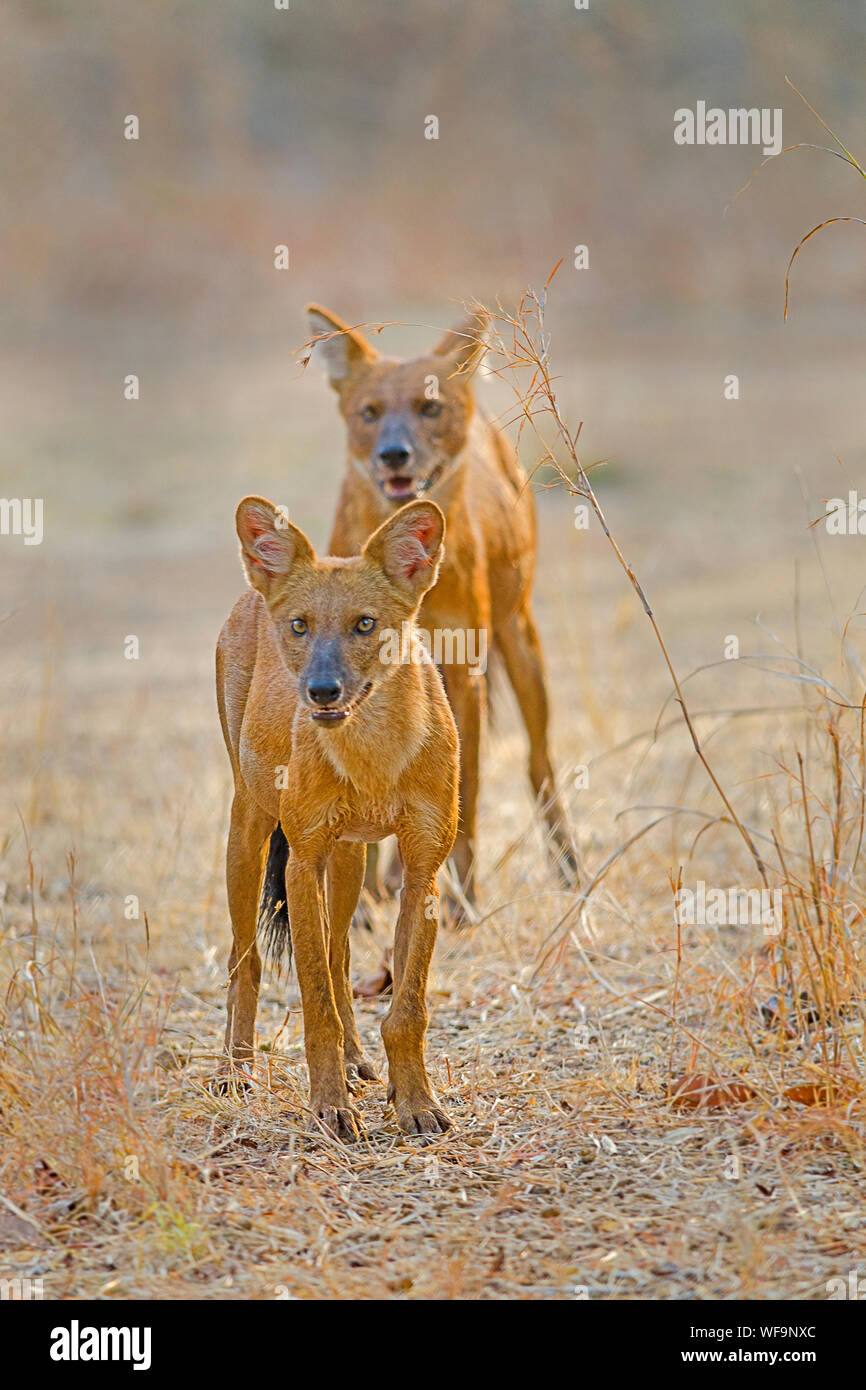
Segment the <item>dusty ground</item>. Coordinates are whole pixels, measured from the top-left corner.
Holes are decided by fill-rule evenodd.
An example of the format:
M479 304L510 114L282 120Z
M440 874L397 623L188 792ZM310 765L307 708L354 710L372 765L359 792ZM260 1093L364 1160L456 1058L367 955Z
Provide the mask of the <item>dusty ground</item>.
M507 694L488 742L480 833L484 919L469 932L441 936L431 985L430 1069L459 1128L427 1147L399 1135L378 1087L362 1093L368 1140L352 1149L306 1134L301 1019L295 985L265 977L259 1021L259 1088L247 1103L212 1097L205 1088L222 1032L229 933L221 869L230 785L212 691L212 649L221 621L242 585L230 518L244 491L266 492L323 543L340 470L340 429L326 388L311 375L298 379L269 351L260 361L152 369L145 399L133 407L107 398L97 372L65 363L44 411L45 376L12 362L4 435L13 442L5 491L46 497L46 543L25 551L17 537L0 539L2 988L0 1276L43 1276L46 1298L826 1298L826 1281L866 1266L863 1103L798 1106L783 1091L813 1078L828 1045L844 1076L863 1079L862 927L856 919L848 968L855 1002L836 1031L768 1028L759 1010L772 992L771 963L761 928L684 928L679 968L669 874L722 886L756 887L754 869L733 829L705 822L720 810L671 704L651 738L670 685L645 620L598 532L575 531L572 502L558 490L542 493L538 605L549 661L557 756L590 882L630 836L668 808L678 808L616 859L581 914L549 873L523 775L524 741ZM825 573L806 525L862 474L861 363L848 345L801 343L740 367L748 387L737 404L721 401L722 363L698 343L688 361L656 361L642 347L563 371L562 398L574 422L584 414L583 459L611 458L598 487L612 524L649 594L681 674L722 659L725 638L739 636L741 655L782 652L754 618L843 681L833 624L862 608L858 539L820 537ZM794 668L764 659L709 667L685 686L708 750L741 815L766 833L791 787L773 759L792 765L798 743L823 777L815 692L772 673ZM670 1106L670 1081L699 1070L754 1087L744 1102L710 1113ZM368 976L389 944L387 911L374 937L356 941L354 973ZM362 1035L376 1056L383 1001L359 1002ZM862 619L848 628L853 656L862 651ZM135 634L141 658L124 660L124 638ZM589 787L573 786L577 766L589 766Z

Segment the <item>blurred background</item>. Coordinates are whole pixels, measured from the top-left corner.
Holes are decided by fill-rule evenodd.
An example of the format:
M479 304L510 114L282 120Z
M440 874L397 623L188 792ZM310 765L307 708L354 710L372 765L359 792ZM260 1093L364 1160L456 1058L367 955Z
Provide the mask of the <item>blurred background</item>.
M96 350L110 338L137 351L144 329L164 352L295 340L298 308L307 290L334 297L350 316L392 317L387 306L444 306L453 298L515 295L582 240L591 247L591 271L560 285L561 340L574 348L616 344L624 333L664 334L675 323L709 334L740 316L778 309L780 263L812 214L827 214L827 198L860 192L834 162L803 152L765 173L751 196L725 209L761 159L754 149L675 147L672 110L682 105L785 107L784 141L828 141L783 80L787 73L856 151L866 137L862 82L866 16L860 0L777 0L719 5L705 0L609 0L580 13L568 0L415 0L405 5L293 0L287 12L247 1L91 0L5 2L3 16L5 328L17 340L44 347L41 329L50 322L54 344ZM825 322L835 324L847 293L862 283L859 233L839 230L831 247L813 248L813 287L824 281ZM271 247L282 240L291 246L292 272L274 277ZM123 117L133 111L141 120L139 143L122 140ZM423 140L424 116L440 118L440 140ZM800 287L800 315L814 297Z

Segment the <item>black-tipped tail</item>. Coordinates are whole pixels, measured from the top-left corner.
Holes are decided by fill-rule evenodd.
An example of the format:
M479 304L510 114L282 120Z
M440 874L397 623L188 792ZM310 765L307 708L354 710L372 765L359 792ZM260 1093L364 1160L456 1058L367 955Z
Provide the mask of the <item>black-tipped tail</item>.
M262 940L265 957L278 972L285 963L290 970L292 958L292 942L286 897L285 878L289 855L289 845L279 824L270 837L268 857L263 881L258 914L258 934Z

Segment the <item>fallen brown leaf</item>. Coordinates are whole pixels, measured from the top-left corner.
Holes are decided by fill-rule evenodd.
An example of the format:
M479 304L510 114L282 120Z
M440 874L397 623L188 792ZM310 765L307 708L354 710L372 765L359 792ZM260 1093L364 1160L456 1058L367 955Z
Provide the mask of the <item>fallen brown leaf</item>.
M746 1083L733 1081L724 1083L717 1078L706 1074L690 1074L674 1084L670 1094L670 1104L677 1107L699 1109L719 1109L730 1105L744 1103L755 1098L757 1094L753 1088Z
M840 1078L837 1082L805 1083L793 1086L785 1090L784 1097L804 1106L824 1106L846 1102L859 1095L862 1089L858 1083L847 1078Z

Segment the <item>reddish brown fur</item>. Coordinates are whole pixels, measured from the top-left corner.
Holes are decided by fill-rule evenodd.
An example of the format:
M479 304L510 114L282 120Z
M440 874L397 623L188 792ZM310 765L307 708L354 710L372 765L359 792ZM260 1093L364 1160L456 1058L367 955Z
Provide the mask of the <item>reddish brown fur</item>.
M534 502L524 474L509 442L476 408L470 379L485 350L480 338L488 321L485 313L477 314L444 336L430 355L406 362L380 356L360 333L317 305L308 306L310 327L319 342L348 432L348 469L342 485L330 546L333 555L351 555L408 495L425 495L436 501L447 517L449 544L437 586L424 598L418 622L426 629L488 629L490 650L501 656L518 701L530 741L529 774L567 878L576 875L576 858L563 809L555 790L548 741L549 710L542 655L531 604L536 538ZM473 676L465 666L450 665L442 673L461 739L460 821L453 855L465 894L472 900L480 745L485 719L485 681ZM400 496L391 495L391 474L376 454L385 442L403 442L411 452L403 473L409 489ZM438 414L426 413L430 377L438 381Z
M237 526L243 561L253 590L239 599L223 629L217 647L217 690L222 726L236 784L227 849L227 889L233 932L226 1044L230 1067L242 1067L252 1059L260 970L256 925L265 847L278 822L290 847L285 889L302 1001L313 1115L333 1131L354 1138L360 1123L346 1081L376 1076L361 1048L353 1013L349 968L349 928L364 876L365 843L396 834L406 874L395 937L393 1003L381 1027L389 1064L390 1092L403 1130L436 1132L451 1123L430 1088L424 1064L427 975L436 935L438 907L436 873L451 849L457 825L457 734L439 674L430 662L383 665L378 630L413 622L423 595L435 583L442 553L444 518L434 503L408 505L375 532L355 558L317 558L305 536L264 499L247 497L238 507ZM324 663L340 674L342 694L325 712L313 703L311 675ZM361 634L358 619L376 618L377 631Z

